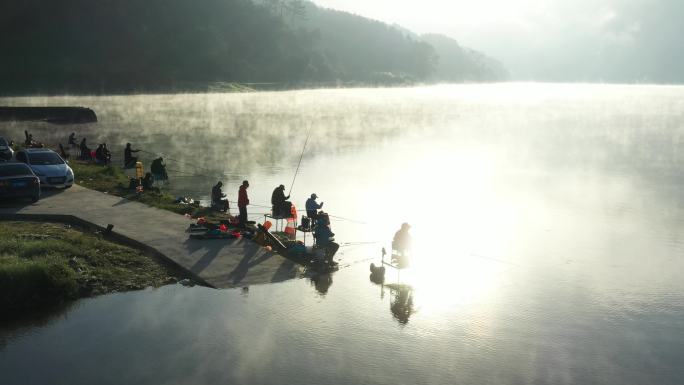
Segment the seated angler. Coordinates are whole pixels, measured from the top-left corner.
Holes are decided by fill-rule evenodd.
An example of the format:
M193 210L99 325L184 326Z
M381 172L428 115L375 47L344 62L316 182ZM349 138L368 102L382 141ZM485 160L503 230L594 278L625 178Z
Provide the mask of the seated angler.
M165 165L163 162L163 157L158 158L153 160L151 166L151 172L155 180L159 181L163 181L168 179L168 175L166 171Z
M144 191L149 191L153 189L154 178L153 177L152 173L148 172L142 179L142 186Z
M409 234L410 226L408 223L403 223L400 229L395 234L392 244L392 249L398 253L398 255L407 255L410 251L411 247L412 239L411 235Z
M311 218L314 222L312 223L317 223L315 222L318 216L318 210L323 208L323 201L319 204L316 202L317 196L314 192L306 202L305 206L307 214L307 217Z
M229 203L227 199L223 199L227 197L222 191L222 182L220 181L212 188L211 197L211 204L212 208L216 209L223 212L227 212L229 209Z
M274 217L278 217L280 218L285 217L289 217L292 203L287 201L291 196L285 196L285 186L281 184L277 187L273 191L271 200L273 213Z
M334 263L333 258L340 246L334 240L335 234L331 231L329 219L327 215L321 214L316 221L316 224L314 232L314 236L316 240L316 246L325 250L325 257L328 263Z

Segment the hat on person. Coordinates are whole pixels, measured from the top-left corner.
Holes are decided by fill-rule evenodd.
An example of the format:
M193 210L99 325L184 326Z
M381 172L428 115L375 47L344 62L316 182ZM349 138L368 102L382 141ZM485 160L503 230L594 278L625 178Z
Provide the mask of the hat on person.
M318 196L314 193L312 193L311 196L311 198L316 199Z
M285 188L285 187L282 183L279 187L279 188L284 190Z

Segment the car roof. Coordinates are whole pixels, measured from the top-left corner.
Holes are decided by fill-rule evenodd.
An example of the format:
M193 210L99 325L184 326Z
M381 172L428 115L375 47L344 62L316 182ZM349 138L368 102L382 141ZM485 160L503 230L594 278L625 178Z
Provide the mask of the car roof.
M24 163L22 162L17 162L11 161L13 162L0 162L0 167L2 167L14 165L14 166L19 165L23 166L29 169L30 171L30 167Z

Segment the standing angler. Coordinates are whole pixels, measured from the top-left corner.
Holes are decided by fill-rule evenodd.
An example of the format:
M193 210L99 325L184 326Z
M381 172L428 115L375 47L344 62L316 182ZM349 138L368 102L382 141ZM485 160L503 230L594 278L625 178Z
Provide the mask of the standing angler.
M238 198L239 218L239 222L241 227L245 227L247 223L247 217L248 219L247 210L247 205L249 205L249 199L247 193L247 189L249 186L249 182L245 179L239 189Z
M136 150L132 149L131 144L132 143L127 143L125 148L124 155L124 168L126 169L130 168L134 168L138 159L138 158L133 156L133 153L136 153L142 151L140 150Z

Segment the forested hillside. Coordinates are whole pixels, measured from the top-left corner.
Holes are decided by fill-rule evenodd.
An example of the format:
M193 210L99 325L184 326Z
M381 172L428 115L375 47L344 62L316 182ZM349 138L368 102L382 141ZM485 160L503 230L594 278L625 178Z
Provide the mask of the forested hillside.
M438 52L428 40L417 38L385 24L345 13L321 9L299 0L267 0L255 2L248 0L59 0L25 0L18 2L3 2L0 7L0 94L62 93L106 93L119 92L204 90L216 82L271 83L276 87L292 87L333 82L382 84L447 80L500 80L485 67L476 75L442 77L459 71L439 57L449 58L448 53Z

